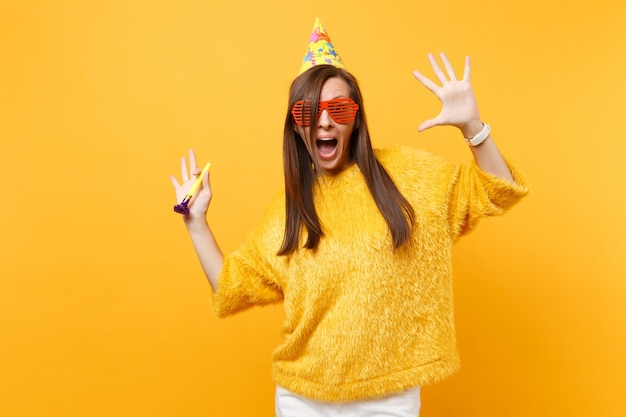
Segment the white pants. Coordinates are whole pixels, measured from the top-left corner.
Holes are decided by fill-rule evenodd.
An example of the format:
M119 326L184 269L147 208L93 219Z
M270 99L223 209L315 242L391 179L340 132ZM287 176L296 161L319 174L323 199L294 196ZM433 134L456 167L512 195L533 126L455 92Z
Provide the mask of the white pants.
M276 417L329 417L333 416L358 417L380 417L384 416L395 417L418 417L421 403L420 396L420 388L415 388L396 395L374 400L337 403L329 402L324 402L308 399L292 393L277 385L276 394Z

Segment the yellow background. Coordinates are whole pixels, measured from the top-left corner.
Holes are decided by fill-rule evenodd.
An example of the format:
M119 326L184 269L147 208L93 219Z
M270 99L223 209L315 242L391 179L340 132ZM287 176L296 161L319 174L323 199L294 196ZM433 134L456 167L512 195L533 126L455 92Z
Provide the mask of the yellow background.
M270 355L279 338L281 307L259 309L221 321L212 316L210 292L179 217L171 211L175 199L168 175L180 175L179 159L192 146L203 163L210 159L215 200L208 215L224 251L233 250L243 241L272 195L282 187L281 141L288 86L298 70L315 17L320 17L348 68L360 79L376 148L411 143L458 161L469 161L470 154L455 129L439 128L417 134L417 125L438 112L440 103L410 75L415 67L431 75L425 54L445 50L460 74L464 55L473 57L473 81L484 120L490 123L500 148L525 175L533 190L527 199L503 218L485 220L476 232L455 247L457 334L463 363L461 371L443 383L423 389L423 416L625 416L626 380L626 207L625 186L626 6L622 0L585 2L530 0L447 1L177 1L149 0L3 1L0 7L0 244L0 416L273 416L273 385L270 379Z

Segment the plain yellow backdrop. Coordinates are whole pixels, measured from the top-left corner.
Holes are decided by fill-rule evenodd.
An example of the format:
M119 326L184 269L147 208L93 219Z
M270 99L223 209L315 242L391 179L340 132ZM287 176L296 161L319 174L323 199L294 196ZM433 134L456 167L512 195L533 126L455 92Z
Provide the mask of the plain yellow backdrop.
M320 16L345 63L362 84L375 147L413 144L462 163L471 157L458 132L444 127L417 134L417 125L439 112L439 102L410 75L414 68L432 75L425 54L444 50L460 73L465 54L472 56L474 85L484 121L490 122L499 147L531 183L532 194L503 218L485 220L474 234L462 239L455 248L455 299L462 370L446 381L423 389L422 416L625 416L626 381L626 220L624 112L626 108L626 6L623 1L570 2L537 0L433 1L230 1L96 0L4 1L0 4L0 211L0 416L273 416L273 386L270 376L271 349L279 342L281 306L257 309L222 321L213 318L209 290L180 219L172 210L175 201L168 175L180 175L179 160L193 146L202 163L211 160L214 201L208 216L224 251L234 250L257 222L269 198L282 187L281 137L289 84L297 73L315 17Z

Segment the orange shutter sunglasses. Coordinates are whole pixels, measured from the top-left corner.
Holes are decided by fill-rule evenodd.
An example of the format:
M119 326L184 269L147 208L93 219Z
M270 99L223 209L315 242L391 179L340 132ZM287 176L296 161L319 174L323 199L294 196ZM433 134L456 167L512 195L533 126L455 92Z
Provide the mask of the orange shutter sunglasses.
M354 121L359 106L350 98L341 97L326 101L319 101L317 116L316 121L320 116L322 111L326 109L331 118L337 123L342 124L347 124ZM296 123L301 126L310 126L311 122L311 100L300 100L294 104L291 113L293 116Z

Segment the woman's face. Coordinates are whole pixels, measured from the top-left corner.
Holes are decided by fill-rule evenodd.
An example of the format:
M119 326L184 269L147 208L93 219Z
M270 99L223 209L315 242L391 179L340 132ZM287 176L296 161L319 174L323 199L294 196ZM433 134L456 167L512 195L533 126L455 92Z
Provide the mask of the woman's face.
M296 125L297 131L302 138L312 159L317 161L323 175L335 175L341 173L349 164L351 160L350 149L350 139L354 126L354 121L346 124L338 123L330 117L327 109L323 109L317 120L313 122L314 139L307 136L309 129L302 126ZM321 89L319 101L328 101L337 98L350 98L350 89L348 85L342 78L335 77L327 79Z

